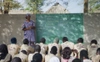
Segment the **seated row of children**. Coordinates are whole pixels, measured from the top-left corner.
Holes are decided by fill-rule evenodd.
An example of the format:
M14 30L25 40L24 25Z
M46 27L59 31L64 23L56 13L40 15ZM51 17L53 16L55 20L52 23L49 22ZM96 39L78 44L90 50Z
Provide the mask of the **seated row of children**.
M22 45L18 45L17 43L17 39L15 37L11 39L11 44L7 45L3 44L0 45L0 62L100 62L100 47L97 41L96 40L92 40L89 45L85 46L87 45L84 45L83 38L80 38L78 39L76 44L75 44L72 42L68 41L68 38L67 37L63 37L62 39L63 43L59 44L59 40L58 38L54 39L54 42L47 45L48 44L44 44L46 43L46 39L45 38L41 38L40 43L36 43L34 47L33 47L29 45L29 41L26 39L23 40L23 44Z

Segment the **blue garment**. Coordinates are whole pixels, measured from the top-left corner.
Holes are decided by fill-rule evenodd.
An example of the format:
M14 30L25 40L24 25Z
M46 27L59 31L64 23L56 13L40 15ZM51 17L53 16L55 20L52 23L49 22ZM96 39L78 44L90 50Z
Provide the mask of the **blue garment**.
M28 39L28 41L35 42L34 29L32 29L24 31L24 39ZM22 27L23 29L26 28L30 27L31 26L35 26L35 21L34 23L31 19L30 21L25 21Z

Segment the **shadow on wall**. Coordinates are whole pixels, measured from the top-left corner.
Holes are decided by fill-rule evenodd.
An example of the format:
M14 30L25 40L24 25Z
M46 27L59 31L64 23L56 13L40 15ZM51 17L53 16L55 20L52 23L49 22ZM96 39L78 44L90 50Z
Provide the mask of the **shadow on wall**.
M23 36L22 25L25 20L25 15L0 15L0 30L1 28L0 33L0 39L1 37L0 42L1 43L9 44L10 43L10 39L13 37L16 37L18 42L18 44L22 44ZM32 16L32 20L35 19L33 15Z
M92 39L96 39L100 45L100 14L94 13L96 14L84 14L84 36L85 42L91 43L90 42Z

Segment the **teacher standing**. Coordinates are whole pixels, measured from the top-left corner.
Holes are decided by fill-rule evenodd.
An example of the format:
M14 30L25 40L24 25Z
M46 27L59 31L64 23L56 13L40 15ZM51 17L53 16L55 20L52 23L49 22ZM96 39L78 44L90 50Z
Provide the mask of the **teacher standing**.
M26 17L26 20L23 25L22 28L22 29L24 32L24 39L28 39L29 43L30 46L34 46L35 40L34 32L35 26L35 22L31 20L30 21L31 15L30 14L26 14L25 19Z

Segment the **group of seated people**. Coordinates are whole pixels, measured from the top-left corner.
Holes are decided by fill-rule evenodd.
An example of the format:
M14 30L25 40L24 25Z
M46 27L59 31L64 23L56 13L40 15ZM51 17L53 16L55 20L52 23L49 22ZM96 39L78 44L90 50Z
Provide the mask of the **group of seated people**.
M97 41L98 40L93 39L95 40L91 40L90 44L86 45L85 46L83 38L80 38L78 39L76 44L75 44L72 42L68 41L68 38L67 37L63 37L62 39L62 43L60 45L59 43L59 39L57 38L54 39L53 43L45 44L46 43L46 39L45 38L41 38L40 41L40 43L36 43L34 47L33 47L29 45L29 41L26 39L23 40L23 44L22 45L18 45L17 43L17 39L14 37L12 38L11 39L11 44L8 45L4 44L0 44L0 62L100 62L100 46Z

